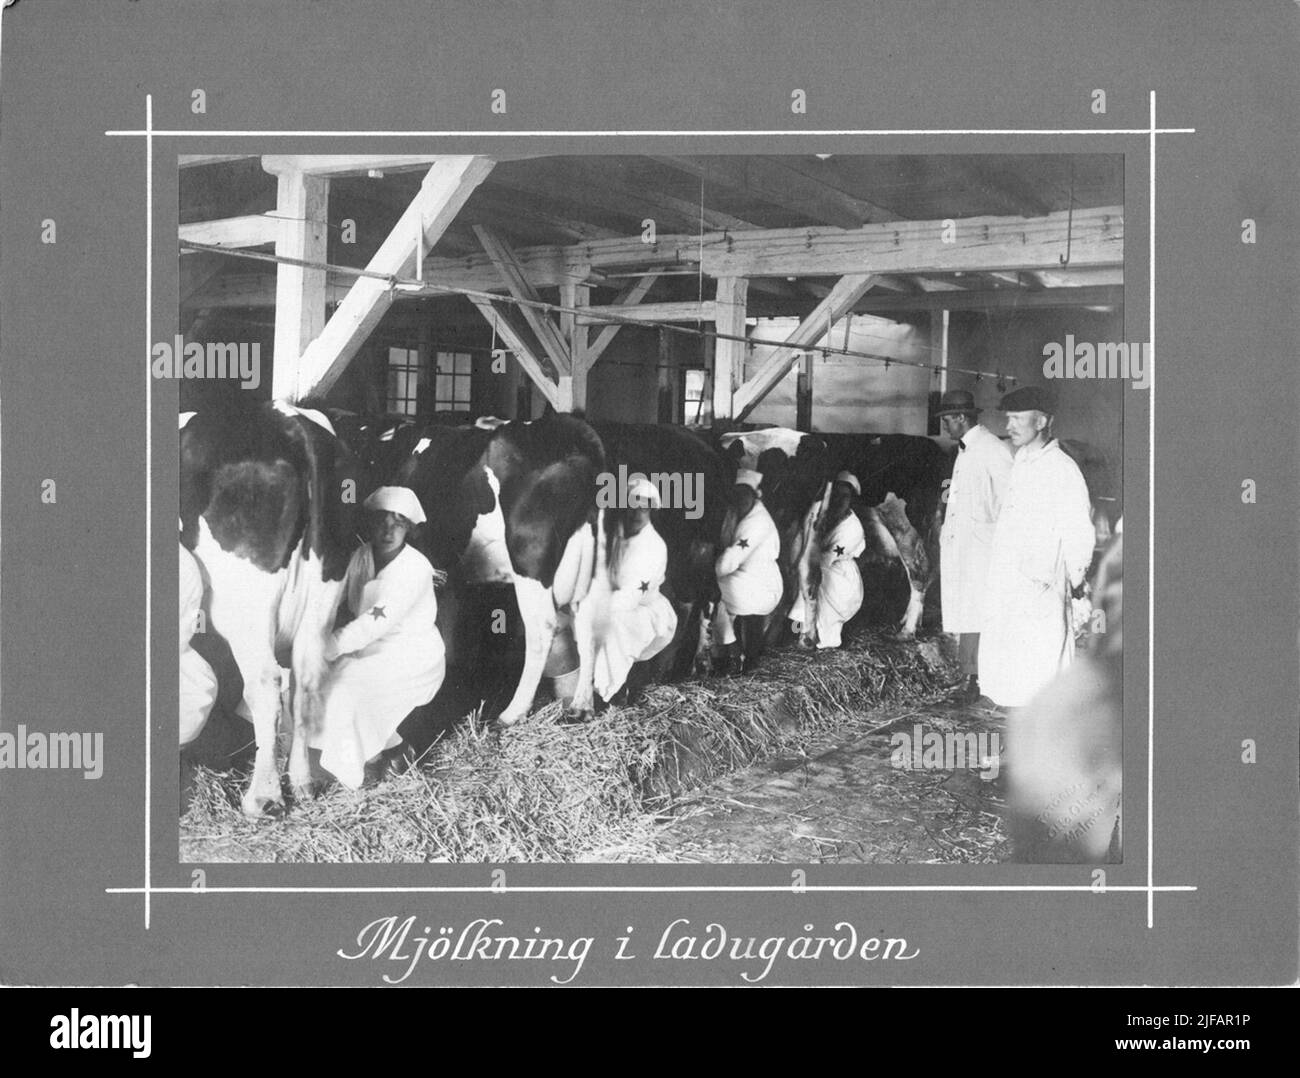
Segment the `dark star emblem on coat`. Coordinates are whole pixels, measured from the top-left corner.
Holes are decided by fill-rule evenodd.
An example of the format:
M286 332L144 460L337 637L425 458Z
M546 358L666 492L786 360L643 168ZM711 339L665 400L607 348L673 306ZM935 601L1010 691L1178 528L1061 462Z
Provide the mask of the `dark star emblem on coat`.
M383 607L378 605L377 605L368 612L375 620L386 619L386 615Z
M749 544L747 539L742 538L737 542L737 546L742 549L747 548Z
M639 591L642 593L647 593L649 589L649 584L646 580L639 583Z
M845 552L845 548L840 545L836 545L834 549L836 554L842 556Z

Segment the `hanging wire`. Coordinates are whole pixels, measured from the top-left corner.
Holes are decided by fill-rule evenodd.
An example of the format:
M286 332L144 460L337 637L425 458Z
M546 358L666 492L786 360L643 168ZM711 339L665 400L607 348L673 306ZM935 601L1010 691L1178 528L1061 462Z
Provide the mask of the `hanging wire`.
M490 304L507 303L548 313L567 314L602 323L652 328L705 339L737 341L751 348L756 346L800 352L821 351L827 355L832 354L921 369L937 369L936 365L829 345L798 345L782 340L769 340L689 327L674 323L640 319L581 308L447 285L354 267L299 259L284 255L223 247L181 239L180 246L184 250L205 251L242 259L294 266L385 282L389 289L399 290L408 295L435 295L460 296ZM948 365L947 370L979 376L985 372ZM934 352L933 347L925 347L925 351Z

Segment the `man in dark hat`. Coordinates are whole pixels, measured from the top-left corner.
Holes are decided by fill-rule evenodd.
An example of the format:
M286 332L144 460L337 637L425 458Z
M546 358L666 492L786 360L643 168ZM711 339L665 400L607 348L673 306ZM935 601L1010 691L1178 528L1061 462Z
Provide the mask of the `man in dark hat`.
M980 423L972 392L956 389L943 394L937 412L945 433L957 443L958 452L945 496L945 512L941 533L941 590L943 631L959 635L959 662L964 681L953 696L961 703L975 703L981 695L978 677L979 632L983 622L989 557L993 535L1012 464L1012 452L1005 443Z
M999 407L1007 416L1007 432L1016 451L991 546L984 621L979 650L979 681L984 693L1000 706L1020 707L1073 660L1074 646L1070 607L1073 596L1079 593L1093 553L1094 537L1087 486L1079 469L1051 433L1056 402L1044 387L1024 386L1005 394Z

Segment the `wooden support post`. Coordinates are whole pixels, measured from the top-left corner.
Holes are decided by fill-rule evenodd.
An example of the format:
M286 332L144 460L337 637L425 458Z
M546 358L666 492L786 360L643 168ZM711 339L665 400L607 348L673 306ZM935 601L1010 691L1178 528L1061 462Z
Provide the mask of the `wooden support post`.
M591 365L588 347L589 328L575 315L562 313L560 317L560 334L568 351L570 366L570 374L559 373L558 388L561 402L568 405L562 411L586 410L588 378ZM573 309L588 306L590 298L590 287L567 281L560 288L560 302L562 307Z
M681 423L676 400L676 390L679 373L675 363L671 362L673 354L668 339L668 331L661 327L658 331L658 339L656 381L658 392L657 423Z
M734 392L743 379L746 345L742 341L719 339L715 342L713 369L713 418L715 423L734 418ZM741 277L722 277L717 280L717 293L715 301L715 324L718 333L734 337L745 337L748 279Z
M947 310L937 310L931 311L929 341L929 362L940 367L939 384L939 394L947 392L948 336L949 314Z
M815 353L806 350L800 358L797 379L796 402L796 429L805 432L812 432L813 377Z
M450 156L438 158L425 177L418 193L366 267L372 273L400 276L414 274L417 228L422 230L425 251L432 249L471 194L492 169L494 161L487 157ZM389 283L377 277L359 277L320 334L309 344L302 357L299 383L305 394L327 392L379 322L394 299Z
M309 344L321 334L325 325L325 271L281 263L276 270L276 303L272 382L273 399L295 401L307 394L302 379L301 359ZM326 262L329 178L305 175L299 171L278 174L276 254L304 261Z

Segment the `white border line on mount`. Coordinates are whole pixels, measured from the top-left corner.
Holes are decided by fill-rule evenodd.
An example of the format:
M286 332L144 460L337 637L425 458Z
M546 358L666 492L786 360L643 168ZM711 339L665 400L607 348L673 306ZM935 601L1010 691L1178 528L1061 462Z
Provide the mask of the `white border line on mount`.
M152 429L153 414L152 405L153 380L151 370L146 365L145 392L146 425L145 452L146 456L145 523L145 733L145 880L144 897L145 930L149 929L151 921L152 735L152 461L153 454ZM152 322L153 226L153 137L146 134L146 316L145 321L146 355L151 355L153 346ZM146 132L152 129L152 94L145 94Z
M966 129L829 129L797 130L781 129L737 130L444 130L432 131L368 130L353 131L200 129L108 130L105 135L111 137L147 135L151 137L277 137L345 138L358 137L402 138L480 138L706 137L786 137L957 135L1038 136L1150 135L1152 127L1139 128L1027 129L970 128ZM1196 128L1155 129L1161 134L1195 133Z
M1154 781L1154 593L1155 587L1154 564L1155 547L1154 542L1155 508L1154 502L1155 474L1155 393L1154 376L1155 354L1155 214L1156 172L1156 92L1150 91L1149 169L1149 207L1148 230L1149 240L1148 351L1148 531L1148 605L1147 644L1148 678L1147 694L1148 708L1147 777L1147 927L1152 929L1154 922L1153 860L1154 850L1153 815Z
M323 131L154 129L152 125L152 95L146 93L146 127L142 130L108 130L106 136L145 136L147 177L146 333L148 350L152 348L152 198L153 138L163 137L354 137L491 138L514 137L798 137L924 135L1026 135L1047 136L1146 135L1149 142L1149 360L1154 370L1155 135L1195 133L1195 128L1157 128L1156 123L1156 93L1149 91L1150 122L1146 128L1039 129L902 129L695 131L634 130L622 131ZM1148 434L1148 566L1148 746L1147 781L1147 884L1117 885L1098 890L1089 885L886 885L804 886L800 892L1001 892L1146 893L1148 929L1154 926L1154 893L1197 891L1193 885L1155 885L1153 869L1154 703L1154 583L1154 378L1152 373ZM150 488L146 491L146 708L146 777L145 886L130 888L104 888L108 894L143 894L145 898L145 929L149 930L152 894L475 893L503 893L490 887L216 887L197 890L187 887L153 887L151 877L151 528L152 392L147 395L146 451L149 455ZM790 885L698 886L575 886L506 888L518 893L662 893L731 892L792 893Z
M869 892L1065 892L1103 894L1114 893L1145 893L1151 890L1165 892L1194 892L1199 889L1193 885L1109 885L1099 889L1091 885L808 885L797 887L784 885L646 885L606 886L602 885L510 886L473 885L438 887L406 886L231 886L218 887L155 886L150 889L153 894L180 894L197 896L217 894L304 894L327 893L365 894L439 894L462 893L493 894L516 893L684 893L751 892L795 894L822 892L848 893ZM140 894L146 889L138 887L109 887L104 892L111 894Z

